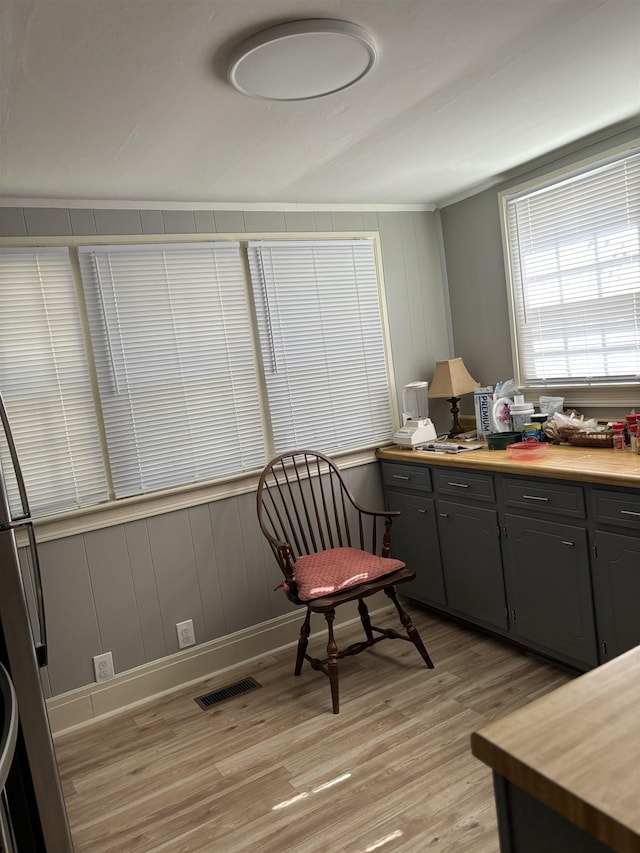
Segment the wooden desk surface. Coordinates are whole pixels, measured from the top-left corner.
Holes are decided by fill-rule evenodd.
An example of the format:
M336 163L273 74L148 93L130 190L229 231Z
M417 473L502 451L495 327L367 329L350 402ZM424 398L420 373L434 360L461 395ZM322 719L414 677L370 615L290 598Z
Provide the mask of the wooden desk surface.
M550 445L544 457L532 460L511 459L506 451L481 449L455 455L420 451L403 448L394 445L377 450L377 457L384 460L408 462L439 466L451 466L472 469L497 471L523 475L627 487L640 488L640 455L632 453L630 448L620 452L613 449L593 448L559 445Z
M636 853L640 850L640 645L624 654L472 734L471 743L473 754L505 778L615 850Z

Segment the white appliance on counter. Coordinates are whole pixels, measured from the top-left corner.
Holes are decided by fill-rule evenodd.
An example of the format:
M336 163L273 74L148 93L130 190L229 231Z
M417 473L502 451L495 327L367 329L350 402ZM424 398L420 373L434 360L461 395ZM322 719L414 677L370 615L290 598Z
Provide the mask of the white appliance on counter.
M393 435L393 439L397 445L414 447L434 441L437 437L436 429L429 417L428 391L429 383L425 381L415 381L404 386L402 392L402 418L403 426Z

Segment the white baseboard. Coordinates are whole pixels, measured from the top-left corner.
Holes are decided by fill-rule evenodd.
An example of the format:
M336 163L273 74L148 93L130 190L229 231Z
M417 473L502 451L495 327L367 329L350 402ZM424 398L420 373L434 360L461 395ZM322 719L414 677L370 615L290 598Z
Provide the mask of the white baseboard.
M54 734L91 723L97 719L120 712L129 707L211 676L231 667L296 644L304 612L301 608L291 613L196 646L118 674L107 682L93 683L47 700L47 707L51 729ZM336 624L345 625L358 620L357 609L350 603L336 613ZM388 607L383 596L380 600L377 595L371 600L370 613L375 614Z

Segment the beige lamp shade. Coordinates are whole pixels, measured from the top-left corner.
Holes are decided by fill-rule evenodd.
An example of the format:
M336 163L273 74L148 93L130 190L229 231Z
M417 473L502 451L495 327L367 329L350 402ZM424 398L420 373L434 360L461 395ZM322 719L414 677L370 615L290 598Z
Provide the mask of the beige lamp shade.
M479 385L476 381L468 372L461 357L436 362L434 375L429 387L428 396L432 398L456 398L473 391Z

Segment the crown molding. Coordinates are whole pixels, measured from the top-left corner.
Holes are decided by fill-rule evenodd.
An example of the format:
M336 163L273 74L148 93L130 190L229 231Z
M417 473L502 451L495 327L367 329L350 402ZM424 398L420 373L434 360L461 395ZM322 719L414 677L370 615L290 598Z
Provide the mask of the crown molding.
M378 204L364 203L360 204L326 203L267 203L245 202L177 202L147 201L47 198L37 199L33 198L3 197L0 201L0 207L45 208L164 210L185 210L189 211L204 210L296 212L395 212L401 211L410 212L435 212L436 205L432 203L416 204Z

